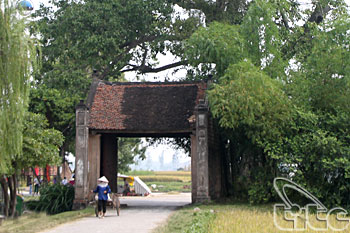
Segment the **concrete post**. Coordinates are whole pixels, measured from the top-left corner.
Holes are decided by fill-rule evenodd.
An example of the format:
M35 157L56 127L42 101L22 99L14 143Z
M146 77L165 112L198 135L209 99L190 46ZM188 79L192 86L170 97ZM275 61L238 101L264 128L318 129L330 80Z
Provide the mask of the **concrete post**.
M73 209L81 209L86 207L86 200L88 192L87 187L88 163L88 142L89 138L88 121L88 117L89 113L87 108L83 101L79 101L81 102L76 106L76 157L75 180L75 199L73 205Z
M196 202L204 202L210 200L209 191L209 182L208 149L208 104L204 100L200 100L198 105L195 110L196 112L196 160L195 158L197 171L196 177L197 177L196 181L191 181L197 183L196 188L197 193L196 198Z

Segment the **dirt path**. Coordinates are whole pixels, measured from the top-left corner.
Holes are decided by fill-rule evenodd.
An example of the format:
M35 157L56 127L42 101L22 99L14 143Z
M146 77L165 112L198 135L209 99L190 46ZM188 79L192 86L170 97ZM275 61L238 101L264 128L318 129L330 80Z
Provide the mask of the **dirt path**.
M154 194L148 197L124 197L120 199L121 204L127 204L127 207L121 210L121 215L117 216L116 211L112 211L111 209L107 209L106 217L103 219L99 219L95 217L87 217L71 223L64 224L43 232L41 233L59 233L64 232L68 233L72 232L83 233L136 233L143 233L150 232L159 224L166 220L171 213L179 207L191 203L191 195L186 193L186 194L171 195L161 194Z

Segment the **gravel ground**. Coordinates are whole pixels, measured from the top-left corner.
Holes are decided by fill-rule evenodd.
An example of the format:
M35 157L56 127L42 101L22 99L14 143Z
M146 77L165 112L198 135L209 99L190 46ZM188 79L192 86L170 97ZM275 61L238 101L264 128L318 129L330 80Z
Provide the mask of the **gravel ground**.
M116 212L109 208L108 207L105 219L101 219L94 217L87 217L74 222L70 222L42 232L43 233L59 233L64 232L68 233L72 232L83 233L134 233L142 233L151 232L158 225L166 220L172 212L179 207L191 203L191 193L182 193L173 195L163 194L153 194L147 197L121 197L120 200L121 204L127 204L127 207L121 209L121 215L117 216Z

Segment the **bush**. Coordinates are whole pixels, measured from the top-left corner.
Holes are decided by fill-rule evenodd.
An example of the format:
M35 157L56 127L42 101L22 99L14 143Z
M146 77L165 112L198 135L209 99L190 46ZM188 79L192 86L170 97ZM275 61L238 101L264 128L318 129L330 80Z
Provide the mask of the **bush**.
M46 185L41 187L40 192L40 196L39 201L30 201L26 202L27 208L32 210L39 211L45 211L49 214L57 214L63 212L72 210L73 203L74 197L75 192L73 187L69 185L53 184L49 184L51 185Z

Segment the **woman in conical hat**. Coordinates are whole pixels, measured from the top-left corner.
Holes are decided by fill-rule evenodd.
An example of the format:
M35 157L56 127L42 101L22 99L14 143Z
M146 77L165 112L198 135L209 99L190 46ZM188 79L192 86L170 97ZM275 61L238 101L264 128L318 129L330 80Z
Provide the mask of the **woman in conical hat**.
M104 218L106 211L106 205L108 198L107 194L111 192L111 190L108 184L108 182L109 182L105 176L103 176L98 179L98 184L96 189L95 190L91 190L91 192L98 193L98 214L99 218ZM103 213L102 211L103 209Z
M99 178L98 181L103 183L107 183L108 185L109 182L105 176L103 176Z

